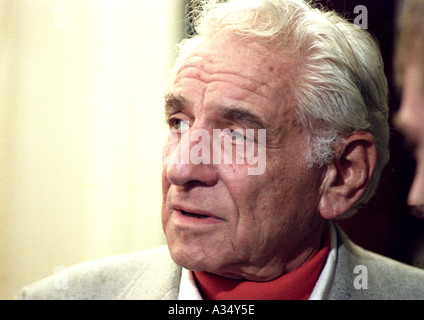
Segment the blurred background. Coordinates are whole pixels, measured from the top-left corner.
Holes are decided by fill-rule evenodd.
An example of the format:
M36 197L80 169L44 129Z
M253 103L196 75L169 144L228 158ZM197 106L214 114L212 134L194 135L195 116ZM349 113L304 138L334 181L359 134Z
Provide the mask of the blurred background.
M58 269L86 260L150 248L165 243L160 222L161 192L161 150L167 134L163 115L163 97L166 92L168 74L173 62L176 44L185 36L184 12L189 9L187 0L1 0L0 5L0 299L13 299L22 286L54 273ZM406 263L420 265L419 251L424 225L410 215L406 206L406 197L414 170L414 164L403 146L402 138L392 130L392 159L385 171L381 185L375 198L354 217L341 223L346 232L360 245ZM398 109L399 97L392 83L393 21L396 5L395 0L376 1L368 0L328 0L320 2L352 19L358 15L353 8L363 4L368 10L368 28L378 39L381 45L392 90L391 99L392 114Z
M23 285L53 273L55 269L89 259L148 248L164 243L160 221L161 195L161 152L166 136L162 99L166 91L168 73L174 59L175 45L181 38L184 31L184 0L1 0L0 8L0 299L12 298Z

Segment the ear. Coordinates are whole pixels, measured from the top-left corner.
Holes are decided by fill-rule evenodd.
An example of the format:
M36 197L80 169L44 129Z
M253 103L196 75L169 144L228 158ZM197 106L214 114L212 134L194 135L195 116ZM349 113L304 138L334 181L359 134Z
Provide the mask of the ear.
M329 163L325 172L321 186L321 196L319 202L318 209L322 217L329 220L337 218L349 210L354 204L358 202L364 193L369 183L375 168L377 160L377 148L374 137L369 133L361 131L343 138L337 146L333 160Z

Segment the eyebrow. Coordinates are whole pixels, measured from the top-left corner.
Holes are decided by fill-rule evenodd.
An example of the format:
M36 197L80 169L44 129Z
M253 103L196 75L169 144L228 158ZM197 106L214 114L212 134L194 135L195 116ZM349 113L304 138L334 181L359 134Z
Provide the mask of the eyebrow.
M250 111L238 106L219 106L217 109L218 113L222 119L229 121L235 122L249 129L266 129L267 127L260 117ZM175 113L180 112L184 112L187 108L188 102L184 97L175 95L171 93L165 96L165 113L167 117Z
M171 115L178 112L183 111L186 109L187 102L183 97L174 95L175 94L170 93L165 96L165 114L167 118Z
M225 107L222 106L217 109L222 118L230 121L238 123L246 128L251 129L265 129L266 125L264 123L260 118L260 117L250 111L243 108L237 106L233 106Z

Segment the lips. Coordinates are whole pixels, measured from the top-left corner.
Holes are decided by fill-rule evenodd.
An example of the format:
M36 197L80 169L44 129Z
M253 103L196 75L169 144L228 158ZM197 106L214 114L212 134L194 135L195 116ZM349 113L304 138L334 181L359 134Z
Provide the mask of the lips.
M205 219L210 217L209 215L205 215L196 213L189 212L184 210L180 210L181 214L187 217L195 218L200 219Z
M203 221L208 221L213 220L218 221L223 219L217 217L213 214L207 211L201 209L190 207L176 205L178 206L173 206L173 208L181 217L188 218L192 220Z

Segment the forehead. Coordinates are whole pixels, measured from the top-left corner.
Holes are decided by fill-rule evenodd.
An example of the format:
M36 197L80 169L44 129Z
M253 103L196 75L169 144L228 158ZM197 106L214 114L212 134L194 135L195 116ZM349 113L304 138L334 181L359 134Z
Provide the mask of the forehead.
M188 101L195 96L202 97L203 101L191 101L194 105L206 102L210 100L238 100L248 106L258 109L268 108L262 111L278 111L273 109L286 109L293 106L292 92L296 71L299 64L288 56L280 49L276 49L270 45L260 45L254 42L235 40L227 37L206 40L185 61L176 75L173 93L182 96ZM187 97L190 93L193 97Z
M284 74L290 66L291 62L280 50L275 49L271 45L265 46L253 41L246 41L234 39L228 36L220 37L206 40L186 59L177 75L177 79L184 75L184 71L191 67L199 68L213 75L221 73L231 75L237 75L250 80L252 87L257 86L263 86L277 80L285 80Z

